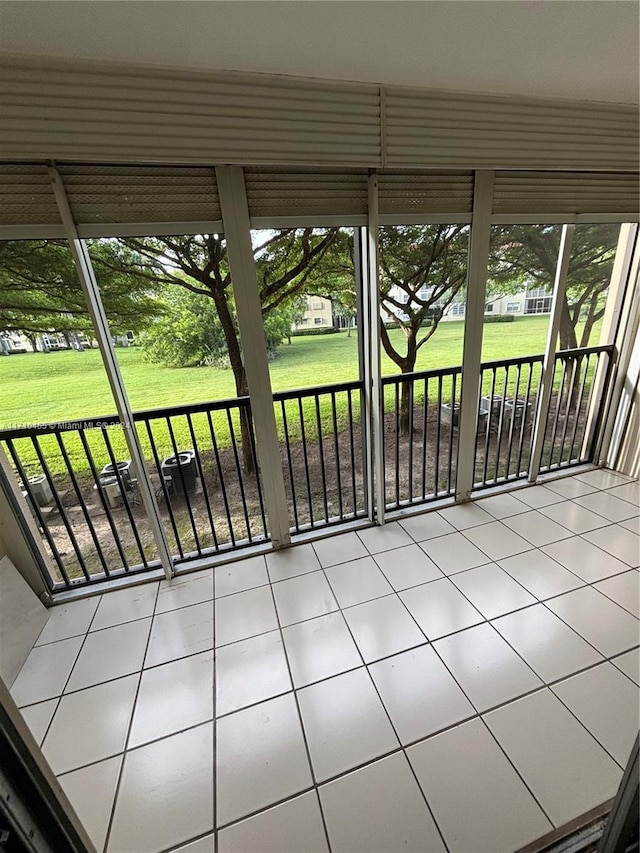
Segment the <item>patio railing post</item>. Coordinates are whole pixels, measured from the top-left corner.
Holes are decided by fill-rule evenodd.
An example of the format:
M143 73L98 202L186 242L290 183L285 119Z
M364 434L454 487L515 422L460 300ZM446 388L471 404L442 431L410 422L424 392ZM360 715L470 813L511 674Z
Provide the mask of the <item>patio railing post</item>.
M290 544L291 538L283 469L278 438L259 291L251 238L250 223L243 169L236 166L215 167L233 288L252 412L255 428L258 457L263 482L265 507L269 523L269 531L274 549Z
M489 170L475 171L473 214L469 243L469 257L467 275L462 374L462 386L460 406L458 460L456 472L456 501L465 501L469 499L474 482L476 441L481 375L481 358L487 270L490 243L494 177L494 172Z
M171 579L174 573L173 562L165 535L158 505L150 481L135 425L132 411L115 352L113 341L98 284L86 244L79 237L64 185L57 169L51 164L49 172L56 200L90 316L127 445L137 477L140 495L149 520L154 541L166 578Z
M566 289L566 283L575 229L575 225L563 225L557 263L547 341L541 377L541 382L535 419L534 436L528 478L532 484L536 481L540 470L554 380L556 351L562 311Z

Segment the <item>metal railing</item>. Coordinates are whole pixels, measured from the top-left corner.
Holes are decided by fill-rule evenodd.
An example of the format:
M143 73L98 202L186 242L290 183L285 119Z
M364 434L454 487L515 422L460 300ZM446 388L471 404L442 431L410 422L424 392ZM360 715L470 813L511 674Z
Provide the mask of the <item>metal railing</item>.
M482 488L527 477L532 446L536 408L542 374L543 354L488 362L481 364L481 392L479 402L475 457L474 488Z
M594 446L610 385L614 361L614 347L610 345L560 351L555 355L551 403L546 421L540 471L544 472L573 466L594 461Z
M384 411L384 464L386 509L393 509L454 495L458 449L458 430L461 366L428 371L396 375L382 378L382 396Z
M279 431L281 454L285 478L285 486L293 532L302 532L366 516L368 511L367 500L365 453L362 424L363 408L363 383L359 381L275 393L274 397L275 413Z
M53 569L48 580L51 590L68 588L153 569L160 566L151 529L137 490L138 474L125 459L129 456L122 426L116 415L0 431L0 438L42 536ZM176 563L268 539L249 400L239 399L137 412L133 417L146 461L148 475L156 493L166 535Z

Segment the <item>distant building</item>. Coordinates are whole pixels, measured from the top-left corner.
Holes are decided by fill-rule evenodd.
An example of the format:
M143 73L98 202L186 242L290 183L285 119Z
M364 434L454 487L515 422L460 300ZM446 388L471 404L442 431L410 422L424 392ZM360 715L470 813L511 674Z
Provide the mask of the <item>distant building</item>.
M334 320L331 301L323 297L317 296L306 296L306 307L301 319L292 326L293 330L302 330L317 327L329 327L334 326Z

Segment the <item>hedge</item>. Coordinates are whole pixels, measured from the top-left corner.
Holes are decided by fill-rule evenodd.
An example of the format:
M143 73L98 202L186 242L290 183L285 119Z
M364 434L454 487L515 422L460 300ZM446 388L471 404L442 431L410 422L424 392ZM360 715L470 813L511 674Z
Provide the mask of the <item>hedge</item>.
M315 327L307 329L300 329L290 332L291 337L302 336L325 335L338 333L340 330L333 327Z
M513 322L517 318L512 314L501 314L492 315L494 314L489 314L484 316L484 323L502 323Z

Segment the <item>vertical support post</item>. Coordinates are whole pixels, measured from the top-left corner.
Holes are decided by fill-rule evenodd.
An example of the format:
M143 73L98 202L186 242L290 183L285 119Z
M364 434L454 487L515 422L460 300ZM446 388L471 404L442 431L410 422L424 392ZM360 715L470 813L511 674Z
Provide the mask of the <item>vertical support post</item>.
M370 520L374 521L374 490L373 457L371 426L372 426L370 344L370 312L368 286L368 267L366 229L358 227L353 230L356 287L357 335L358 343L359 373L363 388L360 418L364 484L365 488L367 513Z
M627 286L630 277L636 242L639 228L638 224L627 223L621 226L610 283L607 294L599 345L614 344L621 319ZM605 405L604 389L606 376L611 374L609 364L605 366L601 358L598 369L593 381L595 386L590 410L587 414L587 419L581 455L583 456L588 448L594 446L600 426L603 422L602 409ZM616 352L610 356L610 360L615 360ZM609 386L608 395L614 390ZM598 456L594 454L594 462Z
M373 447L373 464L375 483L374 511L378 524L383 525L385 521L386 504L385 495L384 426L384 411L381 380L380 317L379 264L379 226L378 175L370 174L368 181L368 202L367 253L368 268L365 281L368 296L369 312L369 333L371 412Z
M235 166L216 167L216 174L241 342L255 428L258 457L262 476L265 505L273 547L280 548L290 544L291 539L283 470L280 455L262 314L250 229L250 223L243 168Z
M458 455L456 482L456 501L461 502L469 500L474 481L476 439L481 376L481 358L487 271L490 243L492 206L493 200L494 172L489 170L475 171L473 209L468 258L464 338Z
M575 225L563 225L557 263L547 341L541 379L541 386L538 401L528 480L535 484L539 473L553 385L557 343L566 288L566 282L571 254Z
M132 411L117 359L98 285L86 244L79 238L64 186L59 173L54 166L49 166L49 174L58 207L92 322L106 372L138 482L140 495L149 520L154 540L166 578L170 580L174 574L172 557L164 533L159 509L149 480L144 458L135 427Z

